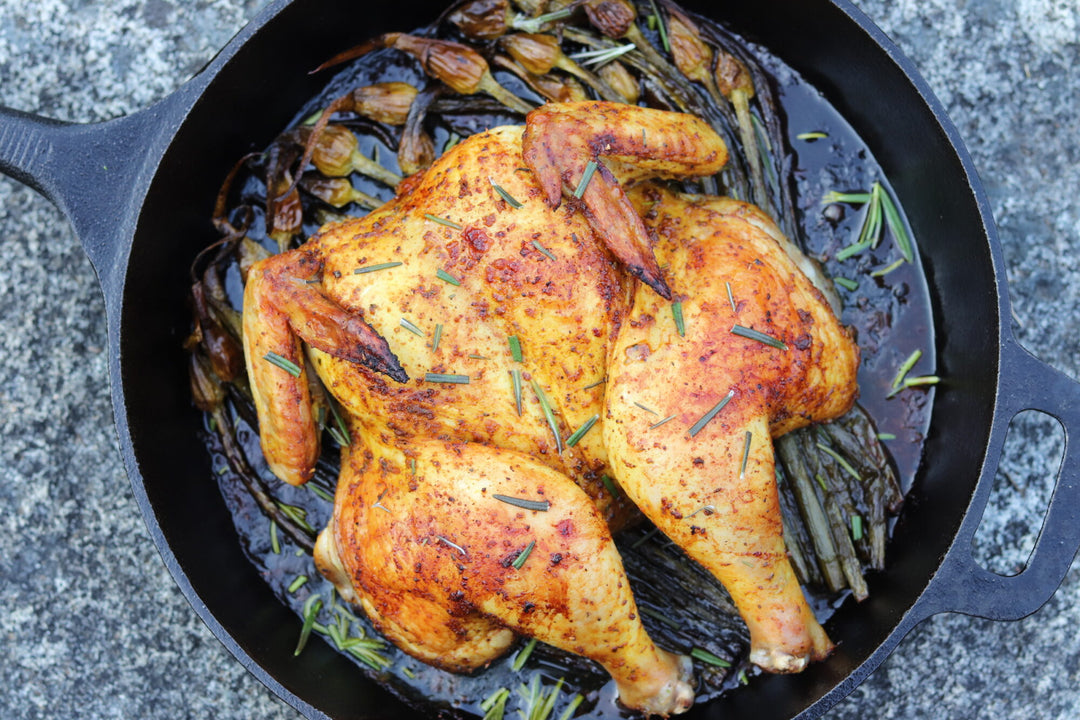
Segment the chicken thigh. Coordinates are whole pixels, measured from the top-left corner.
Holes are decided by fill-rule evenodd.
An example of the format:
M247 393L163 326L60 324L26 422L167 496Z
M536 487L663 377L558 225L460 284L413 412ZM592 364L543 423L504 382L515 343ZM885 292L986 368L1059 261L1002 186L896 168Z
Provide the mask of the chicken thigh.
M774 225L751 206L720 198L684 198L645 180L715 174L726 161L726 148L710 128L691 116L607 103L547 105L528 115L526 127L498 127L456 145L425 172L404 181L393 200L364 218L326 227L303 246L256 264L248 274L244 308L245 349L267 462L280 479L298 485L311 477L318 453L321 382L342 408L351 438L343 456L333 518L315 547L318 567L402 649L427 662L457 671L477 669L502 654L519 633L594 659L612 673L624 705L651 714L681 713L693 702L688 660L655 647L642 625L610 532L624 524L633 506L604 476L611 475L648 517L726 585L751 629L753 660L771 671L793 671L829 650L829 641L807 607L783 551L769 436L841 414L854 402L857 350L822 298L786 253ZM771 334L783 350L730 333L735 324ZM650 428L637 403L675 412L670 422ZM667 297L681 303L686 337L676 331ZM726 396L729 401L708 423L698 422ZM725 292L725 281L738 289L733 309Z

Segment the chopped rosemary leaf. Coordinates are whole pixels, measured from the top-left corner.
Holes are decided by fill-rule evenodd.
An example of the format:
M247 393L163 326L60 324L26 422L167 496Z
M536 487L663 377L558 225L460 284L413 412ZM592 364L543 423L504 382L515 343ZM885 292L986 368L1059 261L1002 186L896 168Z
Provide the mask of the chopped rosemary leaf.
M725 281L725 286L728 299L732 308L733 312L737 312L737 306L733 294L732 288L730 282Z
M912 387L930 385L937 385L940 381L940 377L932 375L928 376L921 376L905 378L903 383L904 387Z
M851 518L851 523L852 539L855 541L860 541L863 537L863 521L861 515L853 515Z
M845 193L834 191L830 191L823 196L822 203L825 204L844 203L851 204L864 204L870 201L871 197L871 193Z
M322 607L322 600L316 595L312 595L305 604L304 609L304 621L299 639L296 647L294 651L294 656L299 656L305 647L314 625L316 617Z
M590 160L583 170L582 177L577 186L573 194L575 198L580 199L583 195L598 167L596 160Z
M400 326L420 337L425 337L425 333L418 327L410 321L402 317L399 322Z
M731 668L731 663L703 649L695 647L690 652L691 657L708 664L723 668Z
M651 617L676 630L682 629L679 623L660 612L644 606L639 606L638 608L640 613Z
M584 390L588 390L597 387L606 383L606 377L604 377L599 380L592 383L582 388Z
M745 436L745 441L739 477L740 481L744 479L750 451L753 435L752 431L746 431Z
M759 331L736 324L734 324L730 332L733 334L762 343L781 350L787 350L786 344L778 339Z
M571 720L584 699L584 698L580 693L576 693L565 707L564 710L560 716L559 720Z
M546 256L552 261L556 261L557 259L553 253L545 247L537 240L533 240L532 244L535 248Z
M681 337L685 337L686 329L683 314L682 301L677 301L672 304L672 312L677 331Z
M853 292L857 290L859 286L857 281L844 277L833 277L833 283Z
M462 226L450 220L430 214L425 214L424 217L429 220L456 230L463 230Z
M436 535L436 539L449 547L454 549L460 552L463 556L467 556L467 553L463 547L440 535Z
M738 680L741 685L749 685L749 679L745 668L739 670L738 676Z
M671 53L671 46L664 21L658 10L655 0L649 0L652 9L654 14L658 19L658 29L662 45L666 52Z
M524 565L535 546L535 540L531 540L529 544L525 548L512 563L512 566L516 569L520 570Z
M269 530L272 553L279 555L281 554L281 549L278 534L278 527L277 522L271 519L270 522L270 532Z
M433 334L432 347L432 352L437 352L440 343L443 330L443 325L437 323Z
M521 370L517 368L513 368L510 372L516 409L519 416L520 417L522 413L522 379Z
M436 277L454 286L460 286L460 280L459 280L448 272L442 268L438 268L436 272Z
M297 364L274 352L269 352L264 355L263 359L276 366L284 370L294 377L299 378L301 374L302 370Z
M305 584L308 582L308 577L302 574L297 576L294 580L289 586L287 592L291 594L294 593Z
M512 357L515 362L523 362L523 356L520 341L517 335L512 335L507 338Z
M508 504L524 509L542 512L547 512L550 508L550 502L546 500L541 501L537 501L498 494L493 494L494 498Z
M400 670L402 674L411 679L415 679L417 677L414 671L410 667L406 666L402 666Z
M704 427L709 422L720 412L733 397L736 392L732 388L715 406L704 415L690 428L689 433L690 437L696 436Z
M503 720L505 713L505 706L511 692L505 688L499 688L490 695L481 703L480 708L485 713L482 720Z
M649 431L663 425L668 422L674 419L676 415L670 415L649 426Z
M537 643L536 638L532 638L520 652L515 657L511 667L514 672L519 672L523 667L535 648Z
M395 261L393 262L381 263L362 267L354 269L353 273L359 275L379 271L396 267L403 265L404 263L400 261Z
M880 184L876 182L871 186L871 197L859 238L860 242L868 242L871 248L876 248L880 242L882 225L882 205L881 200L882 192Z
M796 135L796 139L807 141L825 139L829 137L827 133L820 131L803 132Z
M469 359L482 360L487 360L488 358L484 356L477 354L470 354L467 356Z
M640 403L635 401L633 404L637 407L647 412L659 417L659 413L652 409Z
M425 373L425 381L429 382L453 384L470 384L470 376L459 374Z
M531 382L532 387L541 405L542 410L546 420L554 436L558 455L563 452L563 446L557 423L549 401L539 384L538 384L534 378Z
M606 489L613 498L617 496L617 491L615 486L614 481L610 476L606 474L601 474L601 480L604 485Z
M880 440L886 441L890 440L894 440L898 437L895 434L886 432L877 433L877 438Z
M566 444L569 448L575 446L581 439L595 424L599 418L599 414L594 414L579 427L566 441Z
M889 194L882 189L880 193L882 208L884 212L885 220L904 259L908 262L914 262L912 243L905 226L901 219L896 206Z
M892 272L905 263L905 259L901 258L888 265L880 268L879 268L869 273L871 277L882 277Z
M410 469L411 475L416 476L417 463L415 458L410 458Z
M870 242L857 242L847 246L836 253L835 259L841 262L849 258L861 253L870 247Z
M900 388L904 380L907 375L922 356L922 351L916 348L901 365L892 382L891 386L894 390Z
M831 457L849 474L857 481L863 480L860 475L848 461L831 448L822 443L816 443L817 447Z
M496 183L493 179L489 177L489 182L498 195L508 204L515 209L519 209L523 207L523 203L514 198L509 192Z

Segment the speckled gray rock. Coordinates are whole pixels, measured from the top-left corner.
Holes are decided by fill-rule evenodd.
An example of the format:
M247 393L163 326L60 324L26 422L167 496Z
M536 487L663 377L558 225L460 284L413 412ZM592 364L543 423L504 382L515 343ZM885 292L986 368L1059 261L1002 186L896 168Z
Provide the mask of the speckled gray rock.
M8 718L293 718L297 715L248 675L201 625L167 575L143 527L117 454L108 397L103 308L92 272L64 219L44 200L10 181L0 179L0 340L5 358L0 370L0 632L0 708ZM1073 0L861 0L858 4L914 59L961 131L988 191L1001 234L1020 339L1037 354L1075 377L1080 374L1080 99L1080 9ZM0 0L0 103L73 121L94 121L131 112L165 95L201 65L256 12L261 2L237 0ZM1080 716L1080 579L1075 565L1063 586L1043 611L1020 623L994 623L957 616L936 617L917 628L877 673L829 714L829 718L1075 718ZM1046 422L1026 422L1013 433L997 492L979 534L978 559L989 567L1005 572L1021 567L1039 526L1059 437Z

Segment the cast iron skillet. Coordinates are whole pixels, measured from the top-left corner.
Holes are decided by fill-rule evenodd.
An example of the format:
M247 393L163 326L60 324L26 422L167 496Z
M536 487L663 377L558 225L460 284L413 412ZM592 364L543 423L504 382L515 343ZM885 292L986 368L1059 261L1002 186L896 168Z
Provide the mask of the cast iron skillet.
M1026 353L1011 335L1003 263L987 200L954 128L913 67L884 35L845 0L774 0L725 4L723 21L770 48L822 90L869 144L893 185L915 230L933 298L939 373L949 380L938 390L924 462L894 535L889 571L871 578L871 600L860 606L846 605L826 626L840 647L831 658L799 675L763 678L733 695L694 710L693 717L816 718L856 687L918 622L938 612L955 611L997 620L1018 619L1039 609L1058 587L1080 544L1080 459L1069 438L1080 425L1080 385ZM106 298L112 392L122 454L144 518L169 570L197 612L238 660L283 699L311 718L406 716L409 711L324 643L313 642L300 658L292 657L300 620L279 603L243 555L197 432L202 421L190 402L181 340L188 330L187 269L196 252L212 238L208 220L216 188L237 156L265 146L326 79L306 74L328 56L370 35L415 27L443 10L443 1L369 4L334 0L275 0L190 82L155 106L131 116L96 125L71 125L0 108L0 170L38 190L67 214L97 272ZM1009 420L1022 409L1038 409L1061 420L1066 432L1066 452L1042 530L1026 570L1012 578L995 575L973 563L971 543L987 500ZM702 0L687 0L683 5L708 15L712 6Z

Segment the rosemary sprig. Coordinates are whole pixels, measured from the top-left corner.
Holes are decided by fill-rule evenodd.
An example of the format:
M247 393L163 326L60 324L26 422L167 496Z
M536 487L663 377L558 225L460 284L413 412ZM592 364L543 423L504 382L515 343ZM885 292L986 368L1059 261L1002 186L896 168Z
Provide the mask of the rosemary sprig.
M581 178L573 194L576 199L580 199L583 195L598 167L598 162L594 159L589 161L585 167Z
M536 638L531 638L525 646L515 657L511 667L512 671L516 672L520 672L535 648L537 644Z
M569 448L575 446L582 438L595 424L599 418L599 414L594 414L581 425L566 441L566 444Z
M556 420L550 404L546 395L534 378L531 382L532 387L541 405L542 410L546 420L554 436L555 441L558 454L563 453L563 445Z
M489 182L498 195L508 204L515 209L519 209L523 207L523 204L515 198L507 191L499 185L491 178L489 176Z
M460 286L460 280L459 280L448 272L442 268L438 268L435 275L441 280L455 286Z
M508 504L524 509L536 511L545 512L550 509L550 503L548 500L538 501L531 500L498 494L493 494L494 498Z
M430 373L425 373L425 381L429 382L453 384L470 384L470 376L458 374Z
M365 266L354 269L353 273L359 275L379 271L396 267L403 265L404 263L400 261L394 261L392 262L388 262Z
M264 355L263 359L272 364L286 371L295 378L299 378L301 374L302 370L297 364L274 352L269 352Z
M462 226L450 220L430 214L424 214L425 218L438 224L458 230L463 230Z
M523 357L520 339L515 334L507 337L509 347L513 360L518 363L523 362Z
M555 255L537 240L533 240L532 244L536 249L542 253L552 261L556 261L557 259Z
M722 668L731 668L731 663L703 649L695 647L690 652L691 657L708 664Z
M781 350L787 350L786 344L782 341L769 335L759 331L736 324L731 329L730 333L762 343Z
M696 436L705 426L709 422L724 408L733 397L736 392L732 388L715 406L704 415L690 428L689 433L690 437Z
M517 368L512 368L510 372L516 409L519 416L520 417L522 413L522 379L521 370Z
M672 304L672 312L677 331L680 337L685 337L686 331L685 321L683 315L682 301L677 301Z
M437 323L433 334L432 345L432 352L437 352L441 339L443 331L443 325Z
M520 570L524 565L535 546L535 540L531 540L529 544L525 548L511 564L515 569Z
M401 318L399 321L400 326L420 337L426 337L425 333L417 326L405 318Z

